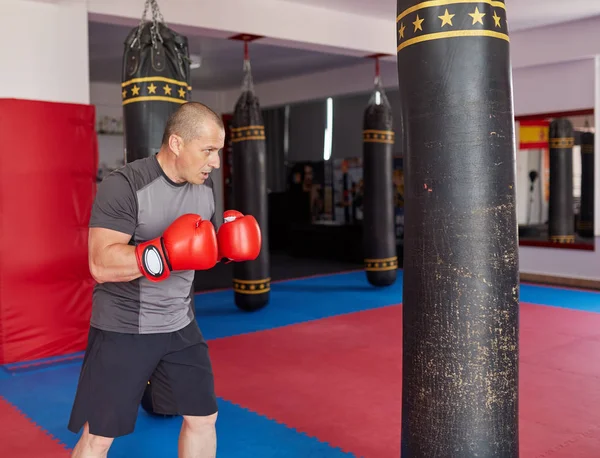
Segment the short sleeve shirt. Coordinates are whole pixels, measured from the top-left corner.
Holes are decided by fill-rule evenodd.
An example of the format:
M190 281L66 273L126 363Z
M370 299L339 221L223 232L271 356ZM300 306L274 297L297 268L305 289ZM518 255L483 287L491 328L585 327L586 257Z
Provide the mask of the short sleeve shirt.
M169 179L161 168L155 155L129 163L112 172L100 183L93 207L89 227L94 228L108 228L131 236L129 244L134 245L159 237L176 218L187 213L199 214L204 220L214 221L215 201L212 182L210 178L203 184L176 183ZM94 286L91 322L93 327L109 331L138 334L173 332L183 328L194 319L193 290L194 271L173 271L168 278L160 282L152 282L144 277L128 282L107 282Z

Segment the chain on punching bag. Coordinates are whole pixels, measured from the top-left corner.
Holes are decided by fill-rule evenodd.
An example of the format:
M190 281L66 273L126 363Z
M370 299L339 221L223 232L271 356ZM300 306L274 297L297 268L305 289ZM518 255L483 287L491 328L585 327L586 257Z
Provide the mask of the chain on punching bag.
M147 0L139 26L131 30L125 41L122 70L122 98L126 161L131 162L155 154L160 149L163 134L168 118L181 104L191 100L191 91L189 57L187 37L178 34L166 26L157 4L156 0ZM152 21L146 21L147 8L152 9Z
M259 101L254 92L250 63L248 55L248 43L245 41L244 76L242 92L236 104L232 121L231 135L233 147L233 198L235 209L244 214L255 216L262 233L262 244L261 251L257 259L240 263L235 263L233 267L233 288L237 307L246 311L255 311L267 305L270 295L270 273L267 208L266 150L264 126Z
M375 87L364 114L363 123L363 154L364 188L363 246L365 258L365 268L367 279L373 286L390 286L396 281L398 262L396 252L394 216L393 185L393 149L394 139L392 109L381 84L381 79L379 73L379 63L376 59L376 70Z
M476 2L397 0L397 58L405 180L405 221L404 254L401 456L408 458L515 458L519 456L518 403L519 270L515 178L515 136L509 42L504 1Z
M550 181L549 204L549 238L550 242L570 244L574 242L575 225L574 216L573 187L573 163L572 158L574 143L574 133L572 124L566 117L552 120L549 131Z

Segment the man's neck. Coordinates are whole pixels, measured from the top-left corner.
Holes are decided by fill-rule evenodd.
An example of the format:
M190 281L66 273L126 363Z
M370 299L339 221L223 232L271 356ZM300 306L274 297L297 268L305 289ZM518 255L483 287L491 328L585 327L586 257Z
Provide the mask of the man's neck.
M157 153L156 158L160 167L168 178L175 183L183 183L184 181L178 175L176 171L175 162L175 156L169 151L162 149Z

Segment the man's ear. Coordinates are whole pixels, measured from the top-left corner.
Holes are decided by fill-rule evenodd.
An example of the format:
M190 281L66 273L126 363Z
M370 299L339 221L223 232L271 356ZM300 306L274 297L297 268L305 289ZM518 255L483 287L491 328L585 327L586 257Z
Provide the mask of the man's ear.
M175 134L171 134L169 138L169 147L173 152L175 155L179 156L184 145L183 144L183 139Z

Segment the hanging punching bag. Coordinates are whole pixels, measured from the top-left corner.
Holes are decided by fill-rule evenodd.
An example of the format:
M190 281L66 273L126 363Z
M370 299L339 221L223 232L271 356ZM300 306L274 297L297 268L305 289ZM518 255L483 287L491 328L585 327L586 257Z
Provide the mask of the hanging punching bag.
M581 237L590 238L594 237L594 143L594 133L584 132L581 136L581 165L582 169L581 182L581 191L580 214L578 225L578 233Z
M401 456L408 458L515 458L519 456L518 399L519 271L515 178L516 160L511 68L505 6L503 1L483 3L446 1L422 2L415 0L397 0L397 57L405 181L405 220L404 255Z
M257 260L235 263L233 267L233 288L237 307L246 311L255 311L267 305L270 295L270 270L268 237L266 156L265 133L259 101L254 91L247 45L245 41L244 78L242 92L236 103L232 121L231 136L233 148L233 201L235 209L246 215L251 215L255 217L261 229L262 237L262 247Z
M549 241L557 243L574 243L575 222L574 217L573 188L573 165L572 158L574 142L574 135L572 123L566 118L554 119L550 124L549 135L550 176L549 181Z
M161 147L163 133L169 116L183 103L191 100L190 68L187 38L178 34L166 26L155 0L147 0L140 25L131 30L125 41L122 69L122 98L126 161L130 162L155 154ZM149 6L152 10L152 21L145 20Z
M376 72L375 87L363 116L363 158L364 192L363 245L366 276L369 283L375 286L390 286L396 281L398 264L396 252L394 216L393 183L393 149L394 139L392 110L381 83L378 60L376 60Z

